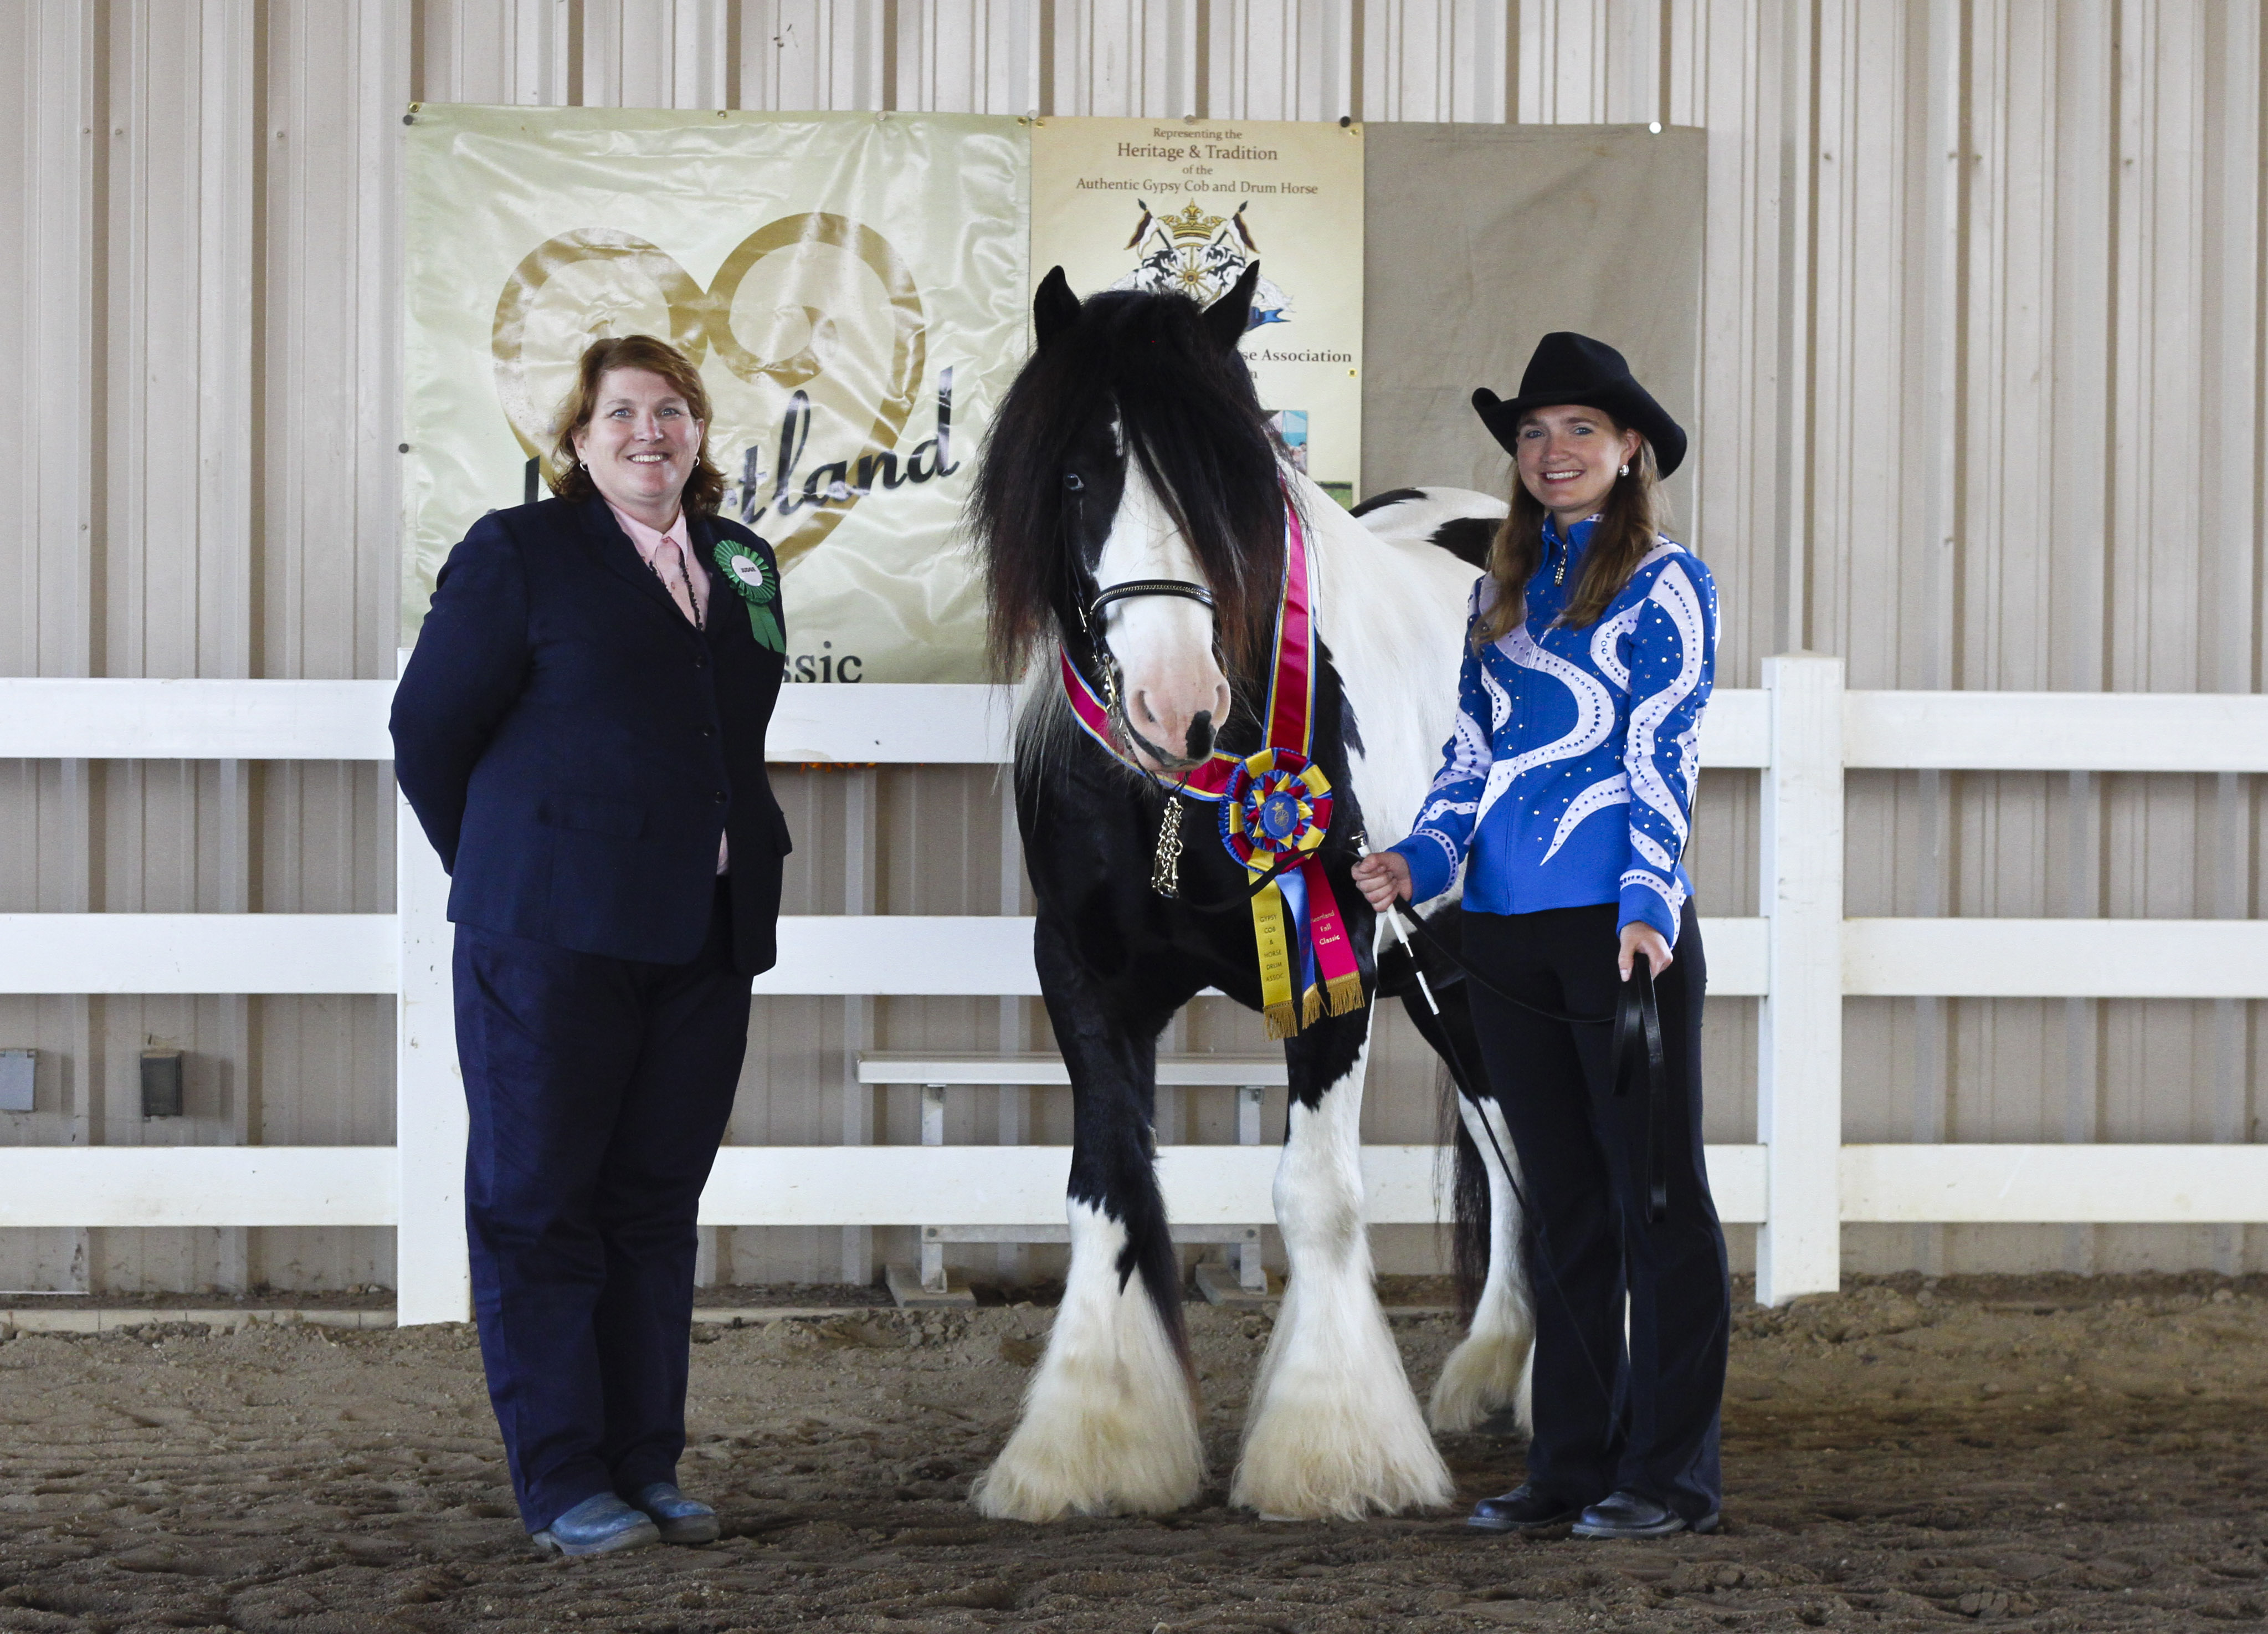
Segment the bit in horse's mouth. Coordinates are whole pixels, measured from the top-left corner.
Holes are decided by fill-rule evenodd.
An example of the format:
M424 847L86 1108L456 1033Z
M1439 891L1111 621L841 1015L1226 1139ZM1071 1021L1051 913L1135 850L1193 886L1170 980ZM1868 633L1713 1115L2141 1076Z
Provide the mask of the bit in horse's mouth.
M1130 743L1160 771L1171 773L1186 771L1198 764L1205 756L1177 754L1155 744L1132 726L1122 711L1117 723Z

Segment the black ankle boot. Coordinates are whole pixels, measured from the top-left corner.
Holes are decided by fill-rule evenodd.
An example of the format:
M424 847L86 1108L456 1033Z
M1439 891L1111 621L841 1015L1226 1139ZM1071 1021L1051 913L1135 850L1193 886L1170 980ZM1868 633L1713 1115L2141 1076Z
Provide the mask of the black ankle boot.
M1466 1523L1475 1528L1505 1533L1535 1534L1564 1529L1572 1524L1584 1508L1580 1503L1541 1493L1529 1484L1524 1484L1504 1495L1479 1501Z
M1657 1500L1624 1490L1585 1509L1572 1528L1574 1536L1600 1539L1640 1539L1671 1535L1683 1530L1705 1535L1718 1530L1720 1523L1718 1511L1694 1519L1681 1515Z

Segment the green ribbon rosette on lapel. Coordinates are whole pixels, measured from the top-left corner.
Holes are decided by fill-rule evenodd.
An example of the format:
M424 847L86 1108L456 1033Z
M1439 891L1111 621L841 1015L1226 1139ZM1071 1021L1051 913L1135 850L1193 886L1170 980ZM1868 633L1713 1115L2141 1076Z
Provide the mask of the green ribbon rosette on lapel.
M714 546L713 559L729 584L745 601L753 636L761 648L784 653L784 636L777 608L780 589L778 572L762 554L722 536Z

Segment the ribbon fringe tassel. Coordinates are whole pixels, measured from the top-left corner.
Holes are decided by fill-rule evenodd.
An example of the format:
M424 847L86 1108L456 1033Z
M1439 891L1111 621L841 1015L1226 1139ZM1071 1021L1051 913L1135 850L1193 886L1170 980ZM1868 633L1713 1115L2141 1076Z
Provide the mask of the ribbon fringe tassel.
M1335 1016L1350 1014L1362 1008L1366 1003L1359 975L1336 977L1323 984L1309 987L1303 998L1301 1027L1312 1027L1326 1013Z
M1363 1007L1366 1002L1359 975L1335 978L1328 983L1326 989L1329 1011L1333 1015L1351 1014Z

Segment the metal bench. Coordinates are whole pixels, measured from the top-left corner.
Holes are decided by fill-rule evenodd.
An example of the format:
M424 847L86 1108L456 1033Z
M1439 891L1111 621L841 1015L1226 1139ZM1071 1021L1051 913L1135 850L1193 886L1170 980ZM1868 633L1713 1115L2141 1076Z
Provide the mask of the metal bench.
M946 1095L952 1086L1070 1086L1069 1071L1058 1056L864 1052L858 1057L858 1081L864 1086L918 1085L922 1092L920 1137L923 1145L944 1145ZM886 1265L885 1277L894 1299L900 1306L970 1303L970 1291L948 1282L943 1254L946 1243L1060 1243L1068 1241L1067 1224L1024 1222L983 1226L921 1226L919 1266ZM1288 1085L1285 1062L1280 1054L1261 1056L1209 1055L1160 1056L1155 1079L1160 1088L1226 1087L1236 1090L1236 1144L1259 1145L1264 1091ZM1226 1262L1200 1263L1196 1278L1199 1292L1214 1304L1250 1303L1267 1298L1261 1225L1174 1226L1175 1242L1222 1246Z

